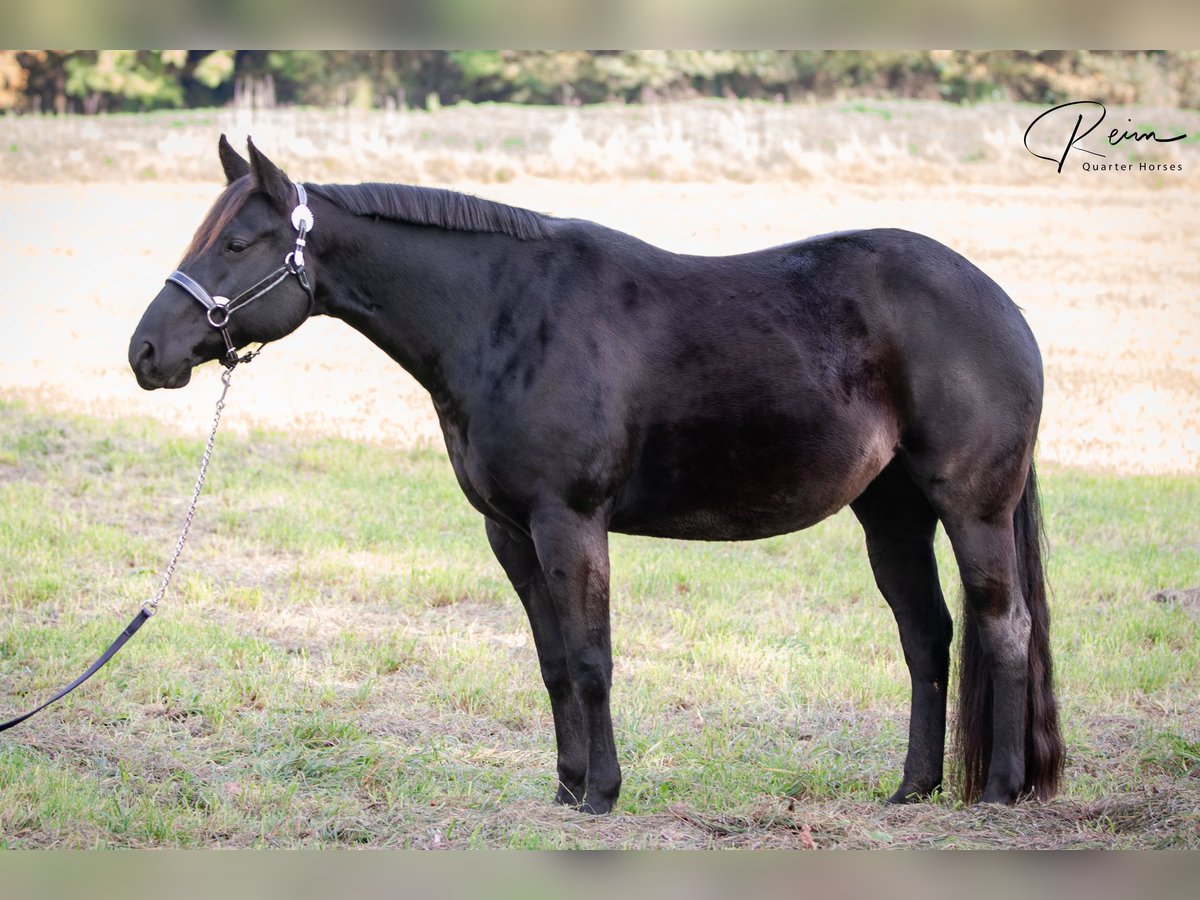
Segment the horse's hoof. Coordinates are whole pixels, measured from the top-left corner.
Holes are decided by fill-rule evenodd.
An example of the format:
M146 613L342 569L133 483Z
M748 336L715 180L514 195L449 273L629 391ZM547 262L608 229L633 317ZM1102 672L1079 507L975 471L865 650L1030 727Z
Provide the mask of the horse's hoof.
M597 800L593 801L590 798L578 807L581 812L593 815L605 815L610 813L614 805L615 800Z
M560 783L554 799L557 804L579 809L583 802L585 793L585 788L581 785L574 790Z
M902 785L894 794L889 797L887 803L895 805L902 805L920 803L928 801L933 795L940 785L934 787L929 789L906 787Z
M989 792L984 793L978 802L980 804L1002 805L1007 806L1015 804L1020 799L1018 793L1000 792Z

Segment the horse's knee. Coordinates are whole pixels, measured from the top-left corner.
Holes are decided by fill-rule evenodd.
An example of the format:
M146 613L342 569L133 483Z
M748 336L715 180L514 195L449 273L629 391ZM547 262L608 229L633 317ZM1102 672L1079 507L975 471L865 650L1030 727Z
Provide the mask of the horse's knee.
M928 617L915 622L910 618L903 621L901 628L901 638L906 658L910 667L917 666L923 669L928 668L937 673L949 662L949 651L953 636L953 621L944 604L939 608L930 612Z
M552 697L557 697L569 695L572 689L571 672L564 655L543 655L539 660L542 679L545 686Z
M572 686L578 698L585 704L598 703L607 701L611 684L612 665L610 657L598 648L588 648L577 653L570 662L570 677Z

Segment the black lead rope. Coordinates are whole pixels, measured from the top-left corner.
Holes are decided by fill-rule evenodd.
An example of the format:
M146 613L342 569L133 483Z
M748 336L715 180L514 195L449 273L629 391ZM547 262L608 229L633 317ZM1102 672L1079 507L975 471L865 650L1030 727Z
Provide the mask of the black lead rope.
M61 699L84 683L110 660L153 614L143 607L121 633L104 652L84 673L39 706L0 725L0 733L21 723Z
M84 673L39 706L0 725L0 732L16 726L66 696L85 682L109 661L157 610L159 604L165 596L185 543L204 483L233 369L235 363L230 363L222 374L223 390L215 405L213 423L202 456L197 478L181 531L172 555L165 569L157 591L154 596L145 602L133 619L92 665Z

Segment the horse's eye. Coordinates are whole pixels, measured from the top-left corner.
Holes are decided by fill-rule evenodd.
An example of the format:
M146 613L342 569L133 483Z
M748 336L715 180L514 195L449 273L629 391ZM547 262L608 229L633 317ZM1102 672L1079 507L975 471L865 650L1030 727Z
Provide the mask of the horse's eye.
M234 239L228 242L227 248L229 252L237 254L241 253L247 249L248 245L246 242L238 239Z

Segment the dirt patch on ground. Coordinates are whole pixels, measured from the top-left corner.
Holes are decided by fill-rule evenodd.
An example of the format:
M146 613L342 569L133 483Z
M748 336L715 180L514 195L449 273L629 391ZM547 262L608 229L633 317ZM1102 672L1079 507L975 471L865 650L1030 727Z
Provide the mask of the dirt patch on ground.
M1155 600L1168 606L1184 610L1198 621L1200 621L1200 588L1190 588L1192 589L1169 590L1160 591L1153 596Z

